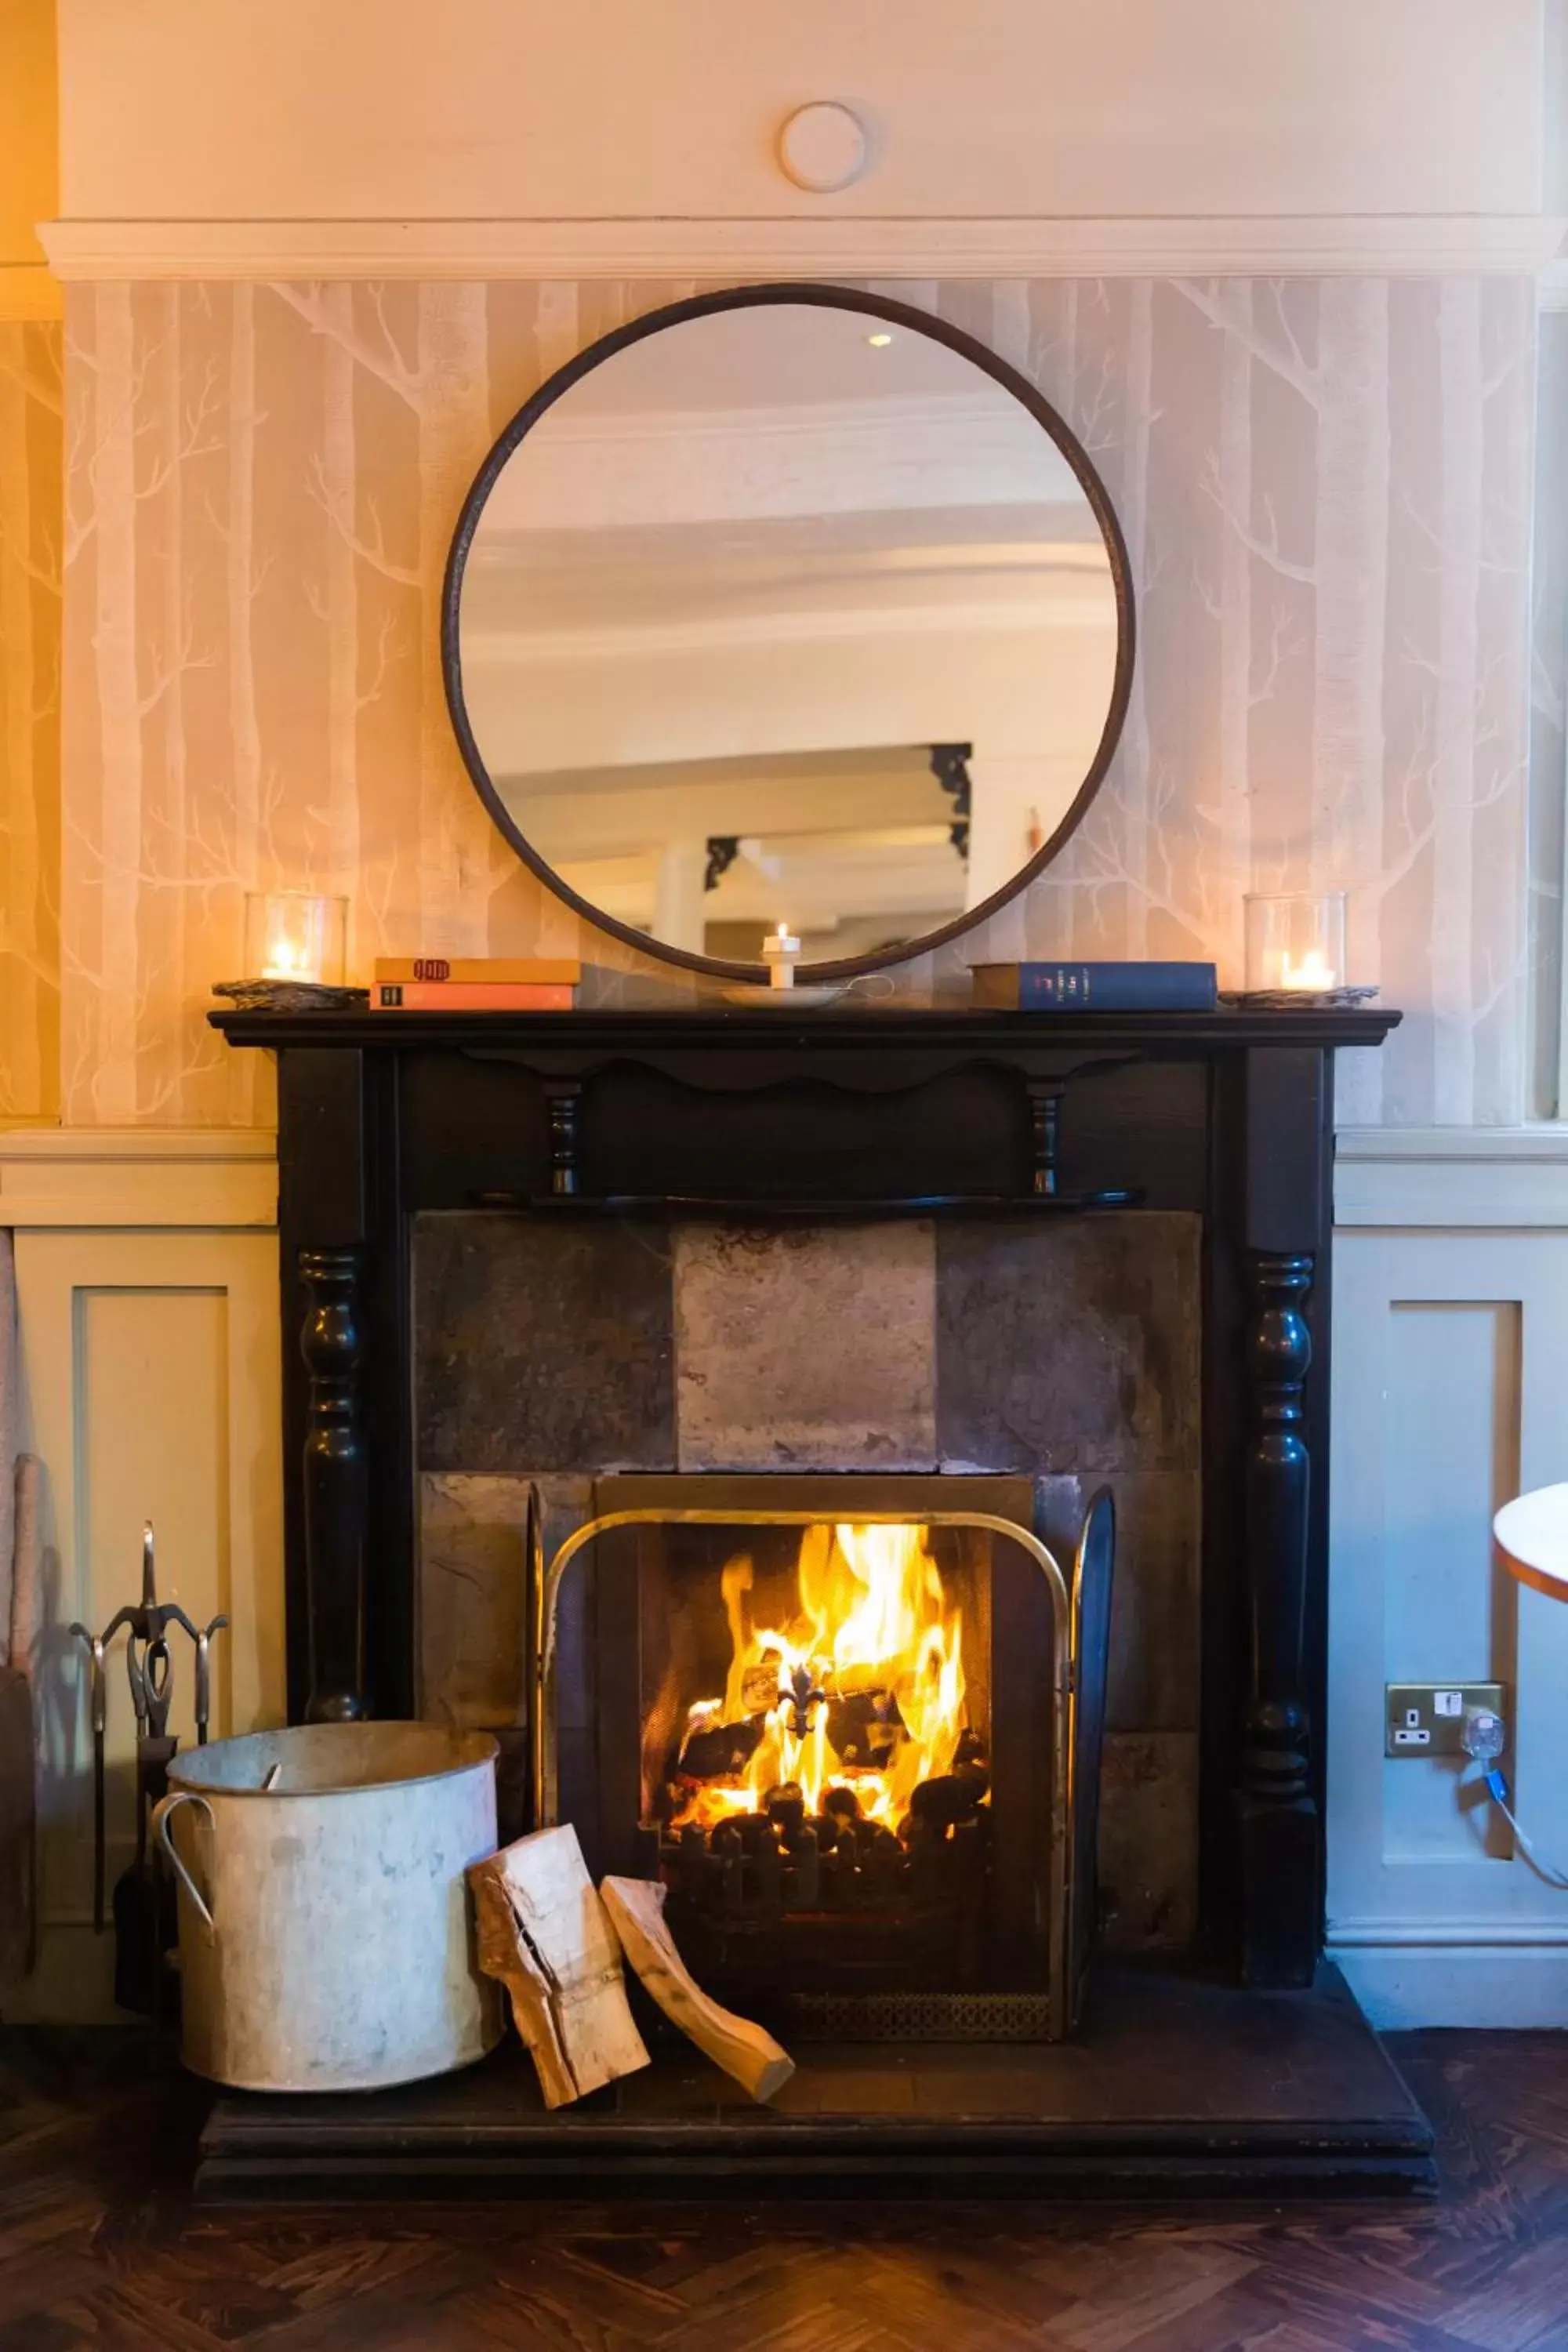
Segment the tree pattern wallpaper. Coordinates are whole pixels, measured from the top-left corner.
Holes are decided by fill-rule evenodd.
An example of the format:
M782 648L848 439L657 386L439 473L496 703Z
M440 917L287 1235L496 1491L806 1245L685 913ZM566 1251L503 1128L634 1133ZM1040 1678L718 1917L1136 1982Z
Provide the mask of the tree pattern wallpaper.
M57 322L0 321L0 1119L51 1121L58 1107L60 972L59 956L62 488L61 468L63 397L60 329Z
M57 566L65 581L58 1075L62 1116L75 1123L252 1124L269 1117L266 1058L228 1053L205 1022L211 983L239 972L243 891L269 884L346 894L358 972L376 952L568 950L623 970L639 959L579 929L495 835L460 766L438 675L437 611L449 534L467 487L495 433L546 373L605 330L693 289L689 283L109 284L68 289L64 355L65 515L54 532L26 514L59 373L42 340L0 346L5 709L5 1089L15 1105L46 1104L54 1045L50 602ZM1531 963L1527 777L1534 297L1525 279L1350 279L918 283L887 288L977 333L1037 382L1087 443L1120 512L1131 552L1141 636L1133 703L1112 774L1068 852L1027 896L958 951L906 967L911 989L951 985L960 963L990 957L1213 956L1238 985L1244 890L1336 883L1351 891L1352 978L1376 982L1407 1017L1385 1053L1342 1056L1342 1121L1502 1123L1522 1116Z

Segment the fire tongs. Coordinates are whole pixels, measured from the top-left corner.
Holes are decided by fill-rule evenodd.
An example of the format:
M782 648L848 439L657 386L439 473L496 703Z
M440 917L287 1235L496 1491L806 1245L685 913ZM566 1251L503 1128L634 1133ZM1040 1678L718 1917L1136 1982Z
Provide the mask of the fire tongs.
M165 1637L169 1625L177 1625L192 1639L195 1654L195 1708L197 1745L207 1745L210 1712L212 1639L229 1621L220 1613L200 1631L176 1602L160 1603L156 1595L153 1528L149 1521L143 1528L141 1601L119 1609L98 1636L78 1621L69 1629L87 1647L91 1664L89 1705L93 1743L94 1862L94 1928L100 1933L105 1926L106 1830L105 1825L105 1741L107 1719L106 1653L121 1628L127 1629L127 1673L136 1721L137 1839L135 1874L145 1874L148 1812L164 1790L164 1777L179 1743L165 1731L172 1695L171 1655Z

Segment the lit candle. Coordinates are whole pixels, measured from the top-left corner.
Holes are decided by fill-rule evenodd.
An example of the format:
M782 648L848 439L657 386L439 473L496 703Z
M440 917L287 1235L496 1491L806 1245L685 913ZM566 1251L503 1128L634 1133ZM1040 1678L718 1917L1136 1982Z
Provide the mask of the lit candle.
M247 978L302 983L338 983L342 981L346 901L301 892L280 891L247 894L245 911Z
M801 951L801 939L791 934L787 923L781 920L775 932L765 938L763 943L763 954L769 969L770 985L775 989L791 989L795 982L795 967Z
M1287 951L1282 957L1281 987L1288 991L1320 993L1331 992L1336 986L1336 975L1320 949L1308 950L1299 963L1294 961Z

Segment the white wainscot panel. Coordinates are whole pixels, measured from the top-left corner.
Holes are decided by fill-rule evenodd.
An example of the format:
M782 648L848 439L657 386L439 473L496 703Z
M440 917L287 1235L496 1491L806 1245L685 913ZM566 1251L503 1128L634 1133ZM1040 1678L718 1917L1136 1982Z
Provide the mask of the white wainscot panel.
M283 1719L283 1685L277 1241L274 1232L18 1230L16 1258L28 1444L46 1466L46 1630L36 1690L40 1738L40 1962L11 2014L58 2017L111 2015L112 1935L91 1932L91 1741L83 1649L68 1631L73 1619L100 1629L121 1604L139 1598L142 1525L155 1526L159 1598L177 1601L197 1625L222 1612L231 1621L214 1643L213 1738ZM109 1658L108 1886L132 1859L134 1844L134 1728L121 1637ZM193 1645L177 1631L171 1635L174 1697L168 1727L188 1747L195 1741Z
M1568 1856L1568 1608L1516 1585L1494 1559L1491 1514L1516 1491L1568 1476L1568 1233L1359 1228L1336 1235L1328 1744L1329 1937L1331 1948L1379 2023L1568 2023L1568 1895L1545 1885L1520 1854L1471 1764L1384 1758L1386 1682L1500 1680L1507 1685L1511 1748L1505 1761L1521 1817L1541 1848Z

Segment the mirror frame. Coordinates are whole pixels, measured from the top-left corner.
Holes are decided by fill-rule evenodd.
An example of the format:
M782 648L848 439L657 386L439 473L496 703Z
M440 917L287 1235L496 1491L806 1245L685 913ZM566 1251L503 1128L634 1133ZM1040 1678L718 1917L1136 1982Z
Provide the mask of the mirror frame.
M664 305L599 338L551 375L520 408L493 444L463 502L447 563L441 599L441 668L450 717L470 780L506 842L554 895L593 927L666 963L725 980L759 981L768 977L765 965L728 961L665 944L594 907L567 886L526 838L495 788L472 731L463 691L459 639L460 602L468 551L497 478L534 425L584 376L621 351L673 325L729 310L786 305L841 309L926 335L969 360L1021 404L1061 451L1089 500L1107 548L1117 606L1118 648L1107 719L1086 775L1055 829L1037 852L987 899L940 927L892 948L797 967L800 981L847 979L907 962L973 930L1025 890L1049 866L1081 822L1108 772L1125 721L1135 663L1135 616L1126 542L1107 490L1088 453L1057 410L1022 373L971 334L912 305L858 289L822 283L784 281L724 289Z

